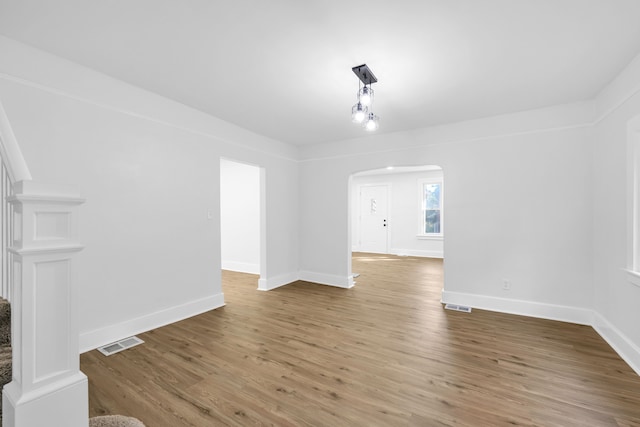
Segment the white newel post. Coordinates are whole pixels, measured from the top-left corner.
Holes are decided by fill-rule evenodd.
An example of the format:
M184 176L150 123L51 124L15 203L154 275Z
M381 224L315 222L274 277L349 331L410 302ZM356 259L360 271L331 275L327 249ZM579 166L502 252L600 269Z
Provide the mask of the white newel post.
M31 181L22 181L14 184L14 195L9 198L15 209L14 241L10 251L14 268L12 311L13 379L3 389L3 427L88 427L88 384L86 376L79 369L78 287L74 277L74 256L84 247L79 244L77 230L79 205L85 201L72 191L63 187L47 186Z

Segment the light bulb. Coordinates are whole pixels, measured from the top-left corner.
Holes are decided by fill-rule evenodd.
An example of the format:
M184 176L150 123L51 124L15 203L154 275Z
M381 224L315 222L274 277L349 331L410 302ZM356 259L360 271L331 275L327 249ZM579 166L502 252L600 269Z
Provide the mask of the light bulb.
M372 104L373 98L373 89L367 86L364 86L359 90L358 95L359 102L366 106L368 106Z
M369 113L368 117L364 125L365 130L370 131L374 131L378 129L379 125L379 120L378 116L374 115L373 113Z
M355 123L362 123L366 117L367 116L368 108L364 106L359 102L353 106L352 109L352 121Z
M366 130L370 131L374 131L376 128L377 127L375 122L372 120L368 120L366 124Z

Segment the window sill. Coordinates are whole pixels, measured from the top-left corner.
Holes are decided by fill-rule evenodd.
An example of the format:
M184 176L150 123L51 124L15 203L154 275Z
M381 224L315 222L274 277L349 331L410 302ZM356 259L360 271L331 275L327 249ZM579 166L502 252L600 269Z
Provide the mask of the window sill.
M440 242L444 238L442 234L438 234L440 235L418 235L416 236L418 240L440 240Z
M627 274L627 279L628 281L636 286L640 287L640 272L632 271L634 270L625 269L625 270Z

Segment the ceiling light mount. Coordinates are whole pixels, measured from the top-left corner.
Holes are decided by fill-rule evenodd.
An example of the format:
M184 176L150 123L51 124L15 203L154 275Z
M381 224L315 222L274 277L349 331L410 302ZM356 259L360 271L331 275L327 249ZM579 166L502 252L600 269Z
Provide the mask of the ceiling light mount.
M372 111L374 92L370 85L377 82L377 79L366 64L363 64L352 68L352 70L359 79L359 89L357 95L357 102L352 108L352 121L363 126L366 131L374 131L378 129L379 123L379 118Z
M363 64L352 68L352 70L364 85L370 85L377 82L377 79L366 64Z

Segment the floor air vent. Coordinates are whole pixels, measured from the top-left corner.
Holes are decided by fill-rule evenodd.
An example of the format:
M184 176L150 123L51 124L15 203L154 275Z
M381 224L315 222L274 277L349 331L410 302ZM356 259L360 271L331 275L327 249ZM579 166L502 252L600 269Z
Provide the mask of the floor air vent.
M144 341L135 336L134 336L106 345L97 349L106 356L109 356L119 352L133 347L140 344L144 343Z
M445 309L464 312L466 313L470 313L472 309L470 308L472 307L463 306L452 304L446 304L445 307Z

